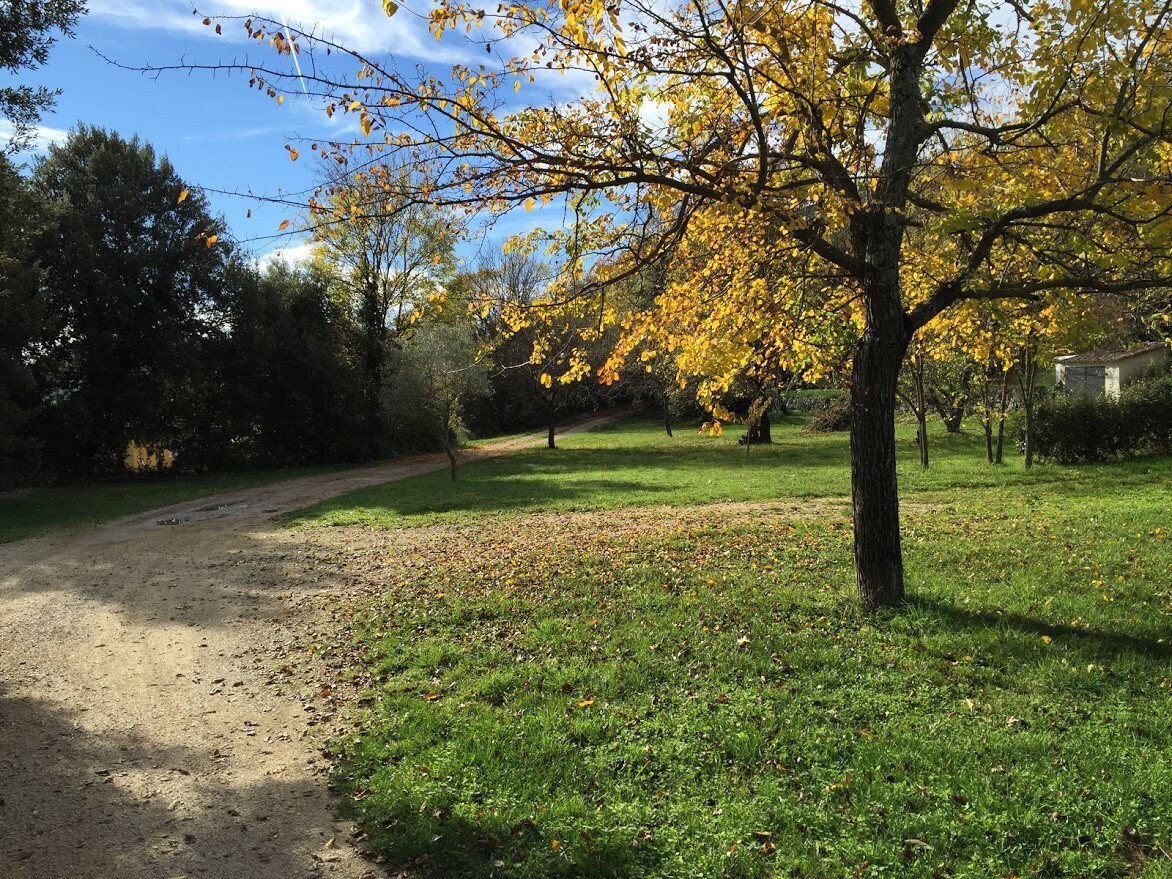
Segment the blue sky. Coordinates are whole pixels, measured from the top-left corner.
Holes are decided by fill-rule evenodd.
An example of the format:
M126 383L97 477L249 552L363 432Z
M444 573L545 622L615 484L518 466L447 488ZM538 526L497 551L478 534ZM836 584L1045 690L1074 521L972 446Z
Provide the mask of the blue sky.
M62 88L56 109L42 119L41 144L57 138L80 122L111 128L126 136L137 134L171 159L181 177L196 187L272 195L303 192L314 185L314 165L305 149L297 162L291 162L284 145L291 139L341 137L350 123L339 115L330 123L320 109L303 100L286 100L282 106L247 86L247 76L170 72L154 77L110 65L98 53L131 68L251 59L279 64L270 48L247 43L240 23L225 22L222 37L201 24L203 15L246 15L257 11L337 38L340 43L381 56L391 47L398 64L443 64L471 48L447 41L438 44L428 33L423 19L404 8L391 20L382 15L379 0L208 0L196 16L185 0L89 0L90 12L78 22L75 39L58 41L46 67L23 80ZM296 219L296 211L251 199L208 193L214 212L224 215L235 238L259 255L300 244L298 238L277 234L282 219ZM514 232L537 219L535 214L507 218L494 237Z

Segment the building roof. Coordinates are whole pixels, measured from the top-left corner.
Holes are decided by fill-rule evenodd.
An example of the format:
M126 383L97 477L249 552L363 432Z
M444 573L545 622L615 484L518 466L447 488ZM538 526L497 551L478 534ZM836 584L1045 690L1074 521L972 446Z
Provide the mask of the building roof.
M1066 365L1114 363L1138 356L1164 350L1166 345L1162 342L1154 342L1128 349L1120 348L1103 348L1059 358L1060 362Z

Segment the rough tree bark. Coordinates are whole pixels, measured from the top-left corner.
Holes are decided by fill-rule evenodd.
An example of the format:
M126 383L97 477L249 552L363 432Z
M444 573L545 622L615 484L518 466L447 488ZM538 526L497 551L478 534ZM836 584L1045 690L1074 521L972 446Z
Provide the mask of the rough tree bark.
M865 606L871 608L900 605L904 599L903 567L900 538L894 418L896 398L896 383L907 339L885 337L868 331L857 346L851 385L851 418L850 437L854 546L858 592Z
M867 323L855 351L852 367L850 443L855 556L857 587L862 602L867 609L901 606L905 595L900 535L894 418L896 409L898 376L911 338L911 330L901 302L898 268L902 237L901 220L898 214L881 210L869 218L858 233L864 237L868 264L863 283Z

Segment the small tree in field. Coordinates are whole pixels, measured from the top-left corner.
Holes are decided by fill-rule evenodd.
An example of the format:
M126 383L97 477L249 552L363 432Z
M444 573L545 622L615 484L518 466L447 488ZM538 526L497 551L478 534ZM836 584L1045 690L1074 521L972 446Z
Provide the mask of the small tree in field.
M582 381L592 372L591 364L606 321L600 321L584 299L565 307L551 292L553 274L550 266L527 253L511 252L487 260L477 273L469 278L469 307L474 314L485 351L500 372L519 374L523 392L544 417L548 448L555 449L558 415L577 402Z
M451 479L457 478L457 454L462 442L464 431L461 415L463 406L491 391L484 364L478 360L478 346L471 324L462 316L422 322L405 345L391 352L389 358L401 378L387 392L387 409L398 413L402 429L414 433L416 442L422 445L438 445L449 457Z
M851 469L857 587L866 607L897 605L905 598L893 421L898 373L913 334L961 301L1043 298L1056 291L1101 293L1165 285L1172 228L1172 116L1172 12L1166 0L1077 0L1031 5L975 0L872 0L848 5L820 0L723 3L585 0L524 2L498 6L443 0L426 11L437 38L474 41L479 60L457 62L446 76L400 70L393 61L354 53L355 78L333 79L320 71L305 80L331 113L353 113L370 149L369 164L409 160L428 174L413 196L421 201L499 212L565 199L569 281L562 292L579 300L598 285L579 285L595 256L628 252L600 282L615 281L674 251L676 244L725 222L751 227L764 253L746 254L750 243L716 236L710 242L714 257L729 264L766 255L778 268L780 287L767 295L723 285L711 291L712 308L763 311L774 301L825 289L828 308L808 310L804 336L816 339L822 316L841 305L855 325L851 370ZM553 70L588 76L594 90L560 102L524 96ZM250 19L247 32L289 55L315 42L308 34L285 39L278 24ZM301 91L295 73L275 65L250 68L255 86L273 93Z

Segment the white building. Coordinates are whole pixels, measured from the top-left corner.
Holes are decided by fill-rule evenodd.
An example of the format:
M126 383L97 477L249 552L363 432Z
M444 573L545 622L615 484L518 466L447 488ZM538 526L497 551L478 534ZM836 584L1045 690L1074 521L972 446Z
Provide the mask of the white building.
M1107 348L1056 358L1056 385L1070 392L1118 397L1122 389L1144 374L1166 362L1168 355L1168 348L1160 341L1129 349Z

